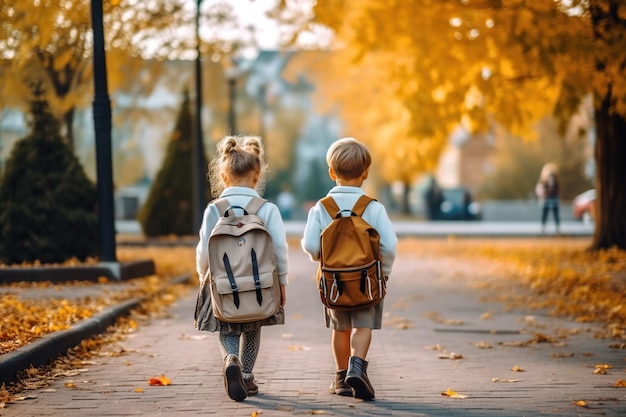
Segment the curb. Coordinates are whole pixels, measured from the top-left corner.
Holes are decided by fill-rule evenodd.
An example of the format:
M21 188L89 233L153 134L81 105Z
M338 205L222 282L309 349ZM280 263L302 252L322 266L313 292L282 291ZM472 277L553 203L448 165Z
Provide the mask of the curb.
M75 280L82 281L96 281L101 277L105 277L112 281L128 280L134 278L151 275L155 274L155 265L153 260L140 260L137 261L121 263L113 262L103 262L89 266L53 266L31 267L8 267L0 269L0 283L7 283L27 281L36 282L44 281L59 282L71 281Z
M48 364L57 357L65 355L67 350L78 345L84 340L95 335L103 333L120 317L128 314L141 303L155 295L139 297L125 301L98 314L77 323L68 329L48 334L24 346L4 355L0 356L0 386L15 381L18 373L32 366L39 367ZM191 274L183 274L172 279L166 287L184 283L191 279Z

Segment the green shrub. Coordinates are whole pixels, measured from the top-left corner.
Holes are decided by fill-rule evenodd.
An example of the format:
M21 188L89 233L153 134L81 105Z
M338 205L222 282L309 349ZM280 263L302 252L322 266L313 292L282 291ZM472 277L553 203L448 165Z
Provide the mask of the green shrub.
M26 262L59 263L75 257L80 260L97 255L98 247L97 195L95 186L87 177L79 161L60 135L59 125L50 112L49 105L42 97L41 91L35 87L35 97L31 104L31 113L33 118L32 133L15 144L7 161L4 173L0 181L0 259L9 264Z
M193 206L192 181L193 130L189 96L185 93L174 130L171 135L162 166L158 172L149 192L148 196L138 215L138 219L146 236L150 237L170 235L190 235L195 234L193 217L194 211Z

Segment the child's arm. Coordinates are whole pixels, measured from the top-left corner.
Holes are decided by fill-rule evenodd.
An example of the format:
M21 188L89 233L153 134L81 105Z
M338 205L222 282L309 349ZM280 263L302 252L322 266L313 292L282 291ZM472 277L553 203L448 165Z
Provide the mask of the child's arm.
M219 214L215 206L211 204L205 210L201 227L199 233L199 241L196 248L196 269L200 280L203 280L209 267L208 262L208 240L213 228L219 219Z
M310 209L301 242L302 249L308 254L313 262L318 262L320 259L320 237L322 230L320 218L320 205L319 201L315 206Z
M277 206L271 203L266 203L268 211L265 223L272 240L277 260L277 267L279 279L281 286L288 285L288 246L286 238L286 233L283 221Z
M379 203L379 211L376 217L376 222L375 227L379 234L380 238L380 247L383 270L384 275L388 277L392 271L392 267L396 257L397 239L393 226L383 205Z

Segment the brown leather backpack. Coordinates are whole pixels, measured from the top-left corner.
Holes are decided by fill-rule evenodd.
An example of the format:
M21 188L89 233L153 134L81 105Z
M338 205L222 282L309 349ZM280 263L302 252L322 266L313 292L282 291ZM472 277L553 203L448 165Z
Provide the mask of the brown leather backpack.
M379 238L378 232L362 218L362 214L369 203L375 200L363 194L351 210L340 210L335 201L329 195L319 201L325 208L333 220L321 233L320 261L317 277L317 282L321 300L324 305L330 309L349 310L374 306L382 300L386 293L386 284L382 273ZM344 211L351 213L344 217Z

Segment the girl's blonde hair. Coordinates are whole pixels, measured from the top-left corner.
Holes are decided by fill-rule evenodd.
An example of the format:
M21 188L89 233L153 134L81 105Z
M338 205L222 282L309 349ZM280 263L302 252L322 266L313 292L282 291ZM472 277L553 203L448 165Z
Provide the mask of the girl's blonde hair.
M544 182L547 181L547 180L550 175L555 175L556 177L558 170L557 165L554 163L550 162L545 164L542 168L540 175L540 181Z
M209 169L208 176L211 186L212 195L215 197L219 196L225 187L220 174L224 174L227 178L239 178L246 175L251 171L259 172L259 180L255 188L260 195L264 191L267 168L265 161L263 144L261 138L257 136L226 136L217 145L217 152L215 156L209 164Z
M372 160L371 154L365 145L350 137L346 137L338 140L331 145L326 154L326 160L329 167L333 169L338 178L346 180L354 179L360 177L366 169L370 167Z

